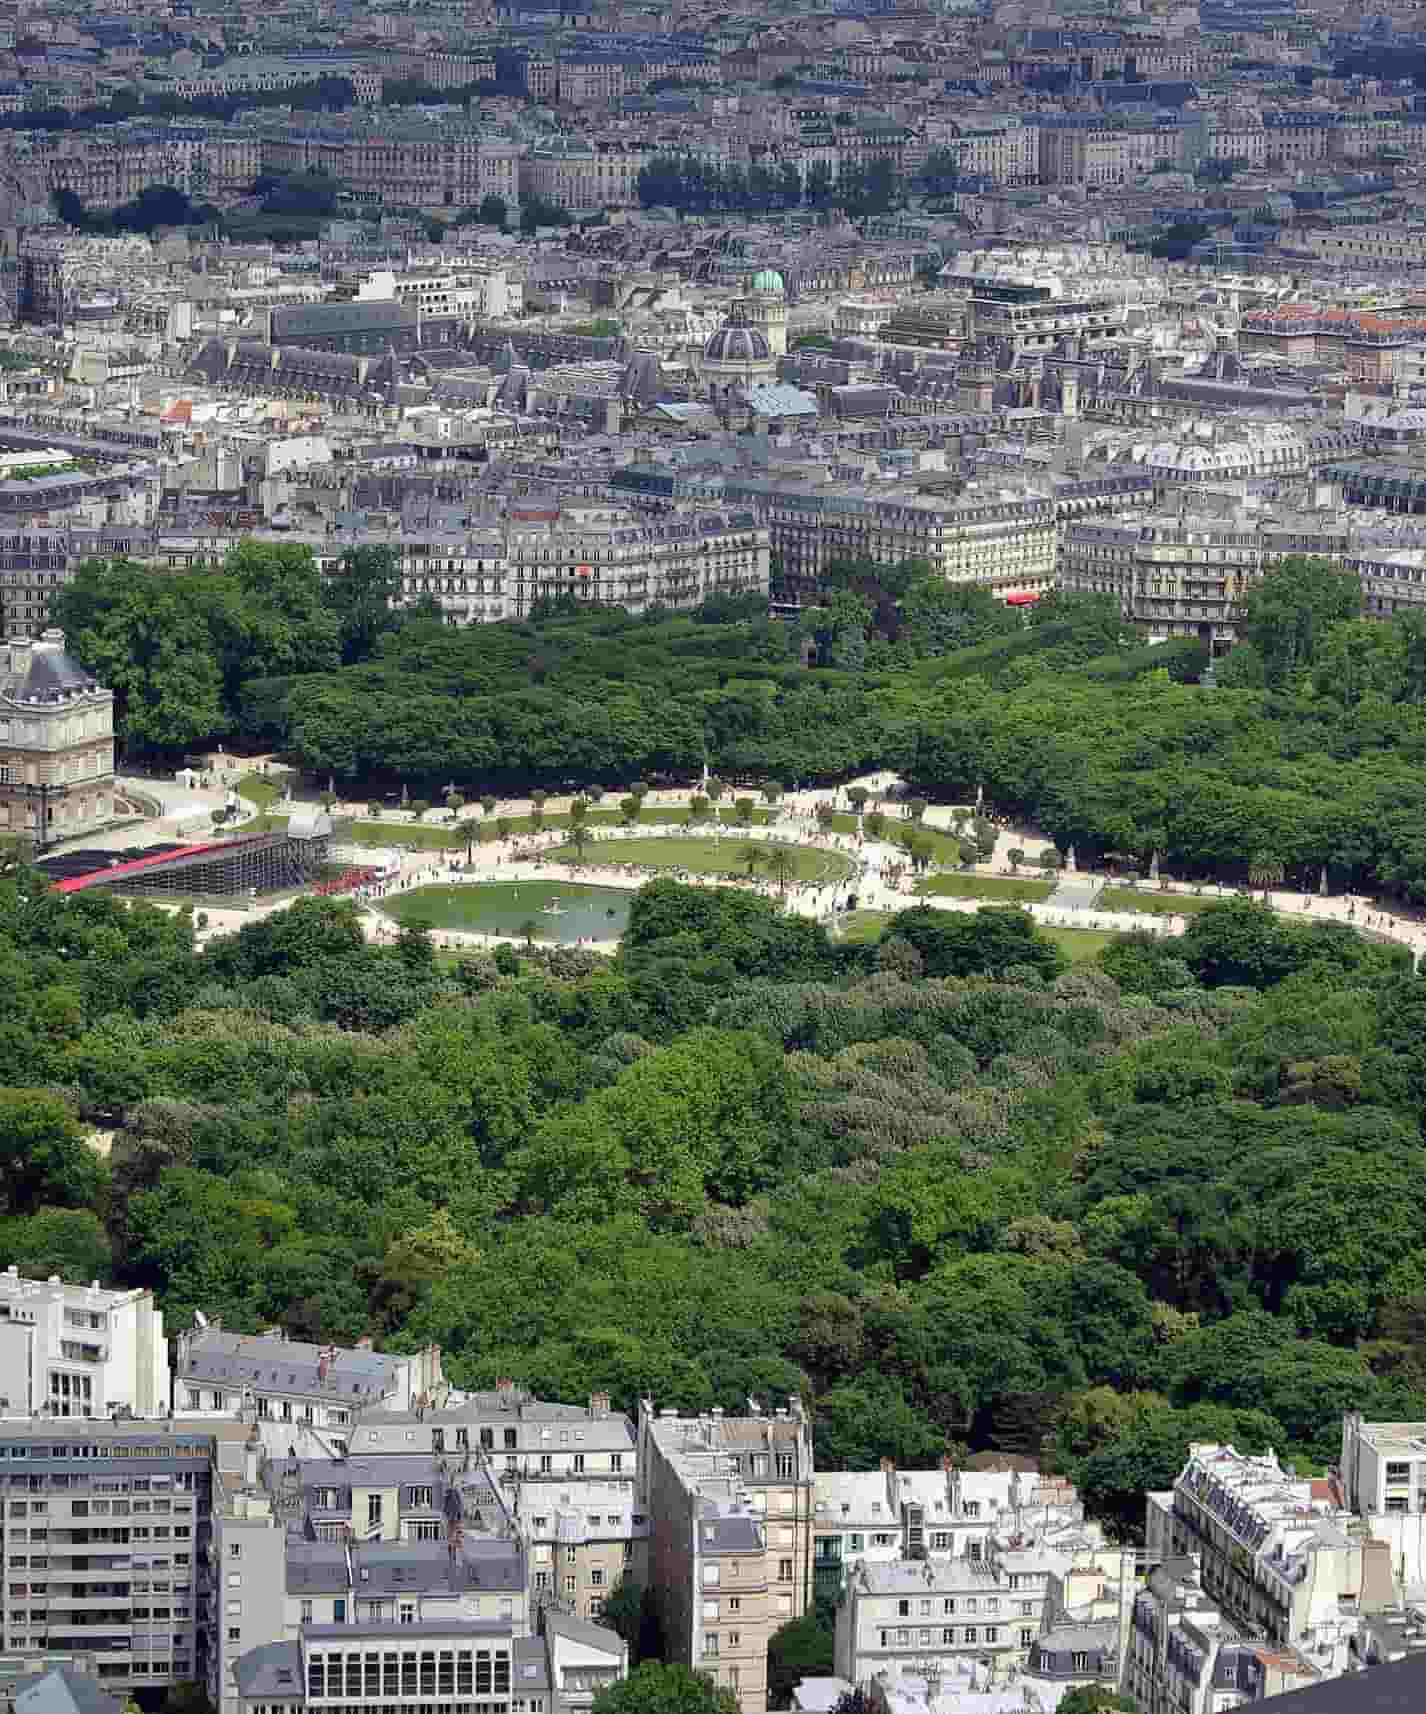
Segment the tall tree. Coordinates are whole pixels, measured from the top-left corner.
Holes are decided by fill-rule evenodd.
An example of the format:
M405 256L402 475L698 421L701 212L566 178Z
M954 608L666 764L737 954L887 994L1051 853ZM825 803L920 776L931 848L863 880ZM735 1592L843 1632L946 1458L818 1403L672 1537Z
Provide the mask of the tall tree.
M1361 584L1357 575L1323 560L1291 555L1272 565L1248 592L1243 634L1262 659L1268 686L1276 688L1285 685L1295 674L1311 668L1332 627L1357 618L1361 609Z
M394 605L401 595L400 562L392 549L381 546L363 546L350 549L343 557L337 575L328 581L323 591L324 603L337 622L339 646L343 665L366 660L374 651L380 637L398 628L401 619Z

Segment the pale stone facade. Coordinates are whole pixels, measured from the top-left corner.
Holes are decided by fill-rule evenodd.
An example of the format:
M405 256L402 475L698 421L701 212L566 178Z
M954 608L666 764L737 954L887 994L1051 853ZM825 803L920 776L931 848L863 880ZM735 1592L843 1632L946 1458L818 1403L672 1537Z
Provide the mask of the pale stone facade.
M15 637L0 645L0 832L22 834L38 848L81 835L111 819L114 771L113 694L65 652L63 632L48 629L39 640Z

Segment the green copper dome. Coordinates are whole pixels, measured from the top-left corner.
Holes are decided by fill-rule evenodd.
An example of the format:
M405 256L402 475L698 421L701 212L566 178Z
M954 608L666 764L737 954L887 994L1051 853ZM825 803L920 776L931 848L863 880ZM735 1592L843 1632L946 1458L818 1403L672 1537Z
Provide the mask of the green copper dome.
M751 284L751 289L755 291L775 292L780 294L785 291L784 280L780 273L772 269L763 269L754 275Z

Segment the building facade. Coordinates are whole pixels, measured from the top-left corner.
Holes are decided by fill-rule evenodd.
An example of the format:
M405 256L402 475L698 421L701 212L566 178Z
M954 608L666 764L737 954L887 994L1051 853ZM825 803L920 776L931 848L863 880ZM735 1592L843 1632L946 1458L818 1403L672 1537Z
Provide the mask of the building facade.
M118 1694L205 1677L208 1632L201 1615L208 1579L206 1556L214 1488L242 1451L238 1425L203 1425L172 1417L160 1421L62 1422L35 1419L0 1422L0 1467L3 1471L4 1572L0 1605L6 1649L18 1653L86 1651L95 1657L100 1684Z
M172 1382L162 1318L150 1291L112 1291L101 1288L97 1281L87 1286L66 1285L56 1275L44 1282L21 1278L13 1265L0 1278L0 1392L9 1410L26 1414L46 1412L53 1418L104 1418L120 1410L151 1417L168 1408Z
M734 1693L744 1714L764 1714L767 1704L767 1642L775 1630L802 1613L811 1599L813 1478L810 1426L795 1396L784 1410L731 1419L719 1411L687 1418L672 1410L656 1412L651 1401L641 1401L638 1430L640 1495L650 1524L649 1579L664 1629L666 1658L705 1672Z
M288 1340L279 1331L255 1336L228 1333L216 1322L177 1335L174 1392L176 1405L187 1413L233 1418L245 1415L259 1423L272 1423L279 1434L289 1424L323 1431L326 1445L339 1452L348 1444L357 1413L384 1408L411 1410L427 1404L446 1390L437 1346L409 1356L374 1352L369 1340L352 1350Z
M63 632L50 628L37 640L15 637L0 644L0 830L19 834L39 850L106 824L112 817L114 780L113 694L65 652Z

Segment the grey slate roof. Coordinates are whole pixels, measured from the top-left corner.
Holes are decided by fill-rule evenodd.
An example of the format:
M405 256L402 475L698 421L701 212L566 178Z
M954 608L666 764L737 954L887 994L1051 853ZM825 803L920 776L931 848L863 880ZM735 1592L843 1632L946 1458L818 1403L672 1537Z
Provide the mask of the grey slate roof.
M32 702L54 702L76 694L97 689L97 682L93 675L62 650L37 644L32 648L26 671L20 672L0 672L0 695Z
M714 1555L756 1552L763 1546L762 1537L757 1520L749 1515L704 1515L698 1525L702 1538L702 1549L705 1555Z
M1271 1698L1273 1714L1416 1714L1426 1700L1426 1655L1414 1654L1402 1660L1377 1666L1363 1673L1351 1672L1303 1690L1292 1691Z
M273 343L286 343L305 337L329 337L350 333L374 332L413 328L418 324L416 310L391 301L337 303L280 307L273 311L271 322Z
M11 1691L16 1714L121 1714L122 1704L102 1689L95 1678L68 1667L62 1666L15 1681Z
M245 1698L301 1698L303 1691L300 1645L295 1641L280 1641L260 1646L241 1655L233 1664L239 1694Z
M319 1381L318 1368L323 1348L314 1344L241 1335L211 1329L192 1338L187 1347L187 1360L177 1377L179 1381L220 1382L282 1391L319 1393L334 1398L378 1398L395 1387L400 1360L372 1351L337 1349L326 1381Z
M546 1633L562 1637L587 1647L605 1650L617 1655L623 1647L622 1638L612 1629L547 1608L544 1615Z

